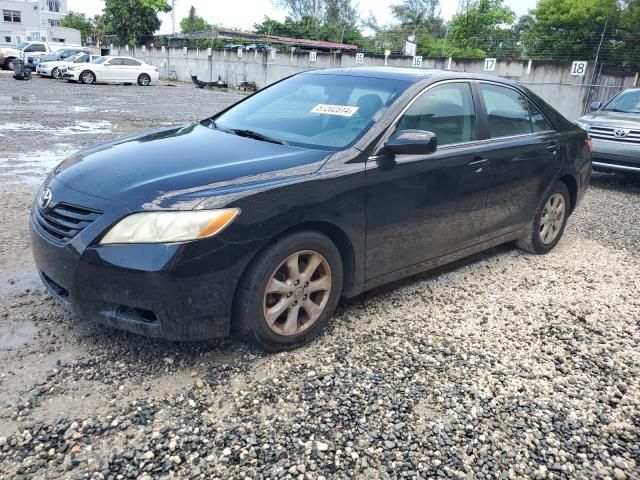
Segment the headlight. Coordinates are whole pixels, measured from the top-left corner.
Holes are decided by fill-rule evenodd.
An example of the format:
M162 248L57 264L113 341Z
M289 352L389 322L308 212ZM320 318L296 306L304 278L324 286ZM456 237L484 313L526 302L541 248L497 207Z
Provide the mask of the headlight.
M72 71L77 70L81 68L80 66L71 66L67 69L70 71Z
M167 243L194 240L210 237L224 230L240 213L240 209L235 208L228 209L183 211L161 211L134 213L124 218L109 230L99 243L103 245L109 244L136 243Z
M578 121L575 122L577 126L583 129L584 130L588 131L590 125L588 123L584 122L578 120Z

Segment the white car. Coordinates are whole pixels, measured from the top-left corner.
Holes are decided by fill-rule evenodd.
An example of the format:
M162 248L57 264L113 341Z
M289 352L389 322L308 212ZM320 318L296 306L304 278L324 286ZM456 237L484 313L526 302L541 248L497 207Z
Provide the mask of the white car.
M55 61L51 61L40 63L36 66L36 71L40 76L56 78L57 79L62 78L63 74L67 71L68 67L75 64L85 64L98 58L99 56L86 53L79 53L81 54L74 55L63 60Z
M80 82L86 84L93 84L98 82L105 83L125 83L125 84L137 82L140 86L147 86L159 79L159 73L157 67L145 63L132 57L112 56L102 56L88 64L70 66L64 76L68 80L74 82Z

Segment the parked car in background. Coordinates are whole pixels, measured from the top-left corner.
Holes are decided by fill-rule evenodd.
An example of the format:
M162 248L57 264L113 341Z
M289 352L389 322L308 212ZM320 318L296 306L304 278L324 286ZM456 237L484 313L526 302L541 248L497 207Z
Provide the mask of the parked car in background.
M96 55L91 55L88 53L81 53L65 58L64 60L56 61L48 61L40 62L36 67L36 73L42 77L50 77L58 79L63 77L62 76L66 73L69 66L87 63L100 57Z
M39 64L43 62L52 62L61 61L65 59L81 53L90 54L90 49L86 47L65 47L60 49L59 49L52 53L39 56L27 55L27 66L33 69Z
M561 239L568 219L586 192L592 170L589 136L529 90L514 82L498 77L421 69L347 68L303 72L271 85L201 122L161 129L92 146L69 157L53 170L37 193L31 212L31 244L42 281L54 297L84 318L137 333L180 340L194 340L228 335L231 330L269 350L289 350L314 338L327 325L341 296L351 297L379 285L447 263L506 242L516 241L520 248L539 255L551 251Z
M29 42L22 42L17 44L16 47L10 47L0 48L0 68L11 70L14 71L13 61L17 59L26 60L25 56L29 55L33 57L44 55L52 52L47 42L33 41Z
M576 122L579 126L587 131L593 143L593 170L608 172L623 172L640 174L640 88L633 88L622 91L603 106L599 101L591 104L591 113L582 117Z
M159 79L159 75L158 68L131 57L115 56L102 56L87 64L70 66L62 77L72 82L78 82L86 84L103 83L137 83L142 86L147 86Z

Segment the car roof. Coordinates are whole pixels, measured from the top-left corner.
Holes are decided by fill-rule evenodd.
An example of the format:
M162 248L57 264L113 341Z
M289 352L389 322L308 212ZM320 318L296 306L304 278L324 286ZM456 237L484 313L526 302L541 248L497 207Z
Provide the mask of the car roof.
M332 68L313 70L304 73L311 74L341 75L350 76L403 80L413 83L432 77L436 77L439 79L473 79L494 81L514 86L515 82L495 75L477 74L447 70L405 67L344 67L342 68Z

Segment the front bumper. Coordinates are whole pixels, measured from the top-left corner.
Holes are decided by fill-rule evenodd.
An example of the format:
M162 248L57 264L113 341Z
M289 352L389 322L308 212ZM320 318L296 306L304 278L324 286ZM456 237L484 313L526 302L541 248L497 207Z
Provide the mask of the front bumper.
M242 273L258 247L254 242L238 244L228 243L216 238L178 244L120 245L100 246L95 240L119 218L127 214L127 210L117 204L73 191L54 181L49 187L53 193L53 197L67 204L90 206L105 213L65 244L49 236L37 219L37 204L33 205L30 225L33 254L38 271L48 291L66 307L80 317L112 327L148 336L184 341L197 340L226 336L230 331L233 297Z
M52 74L52 69L50 68L45 68L38 65L36 68L36 73L42 76L51 76Z
M67 70L63 73L62 74L62 78L73 81L79 81L79 79L80 71L73 71Z
M593 149L593 166L594 170L605 171L615 171L636 173L640 173L640 144L629 143L598 139L592 139Z

